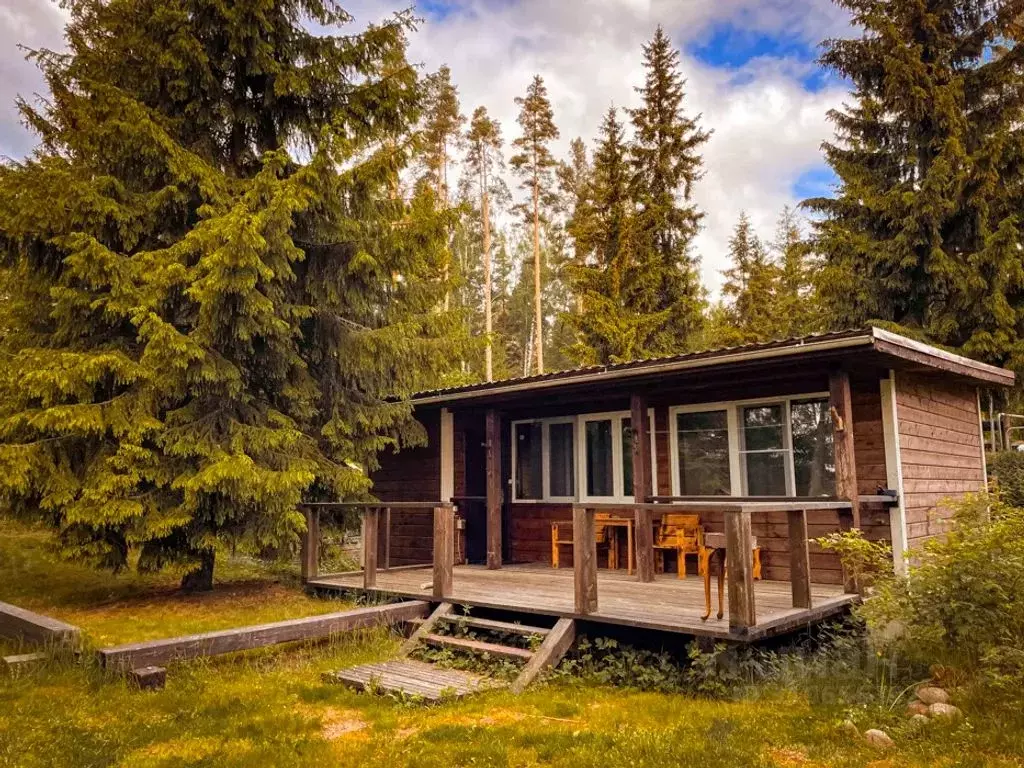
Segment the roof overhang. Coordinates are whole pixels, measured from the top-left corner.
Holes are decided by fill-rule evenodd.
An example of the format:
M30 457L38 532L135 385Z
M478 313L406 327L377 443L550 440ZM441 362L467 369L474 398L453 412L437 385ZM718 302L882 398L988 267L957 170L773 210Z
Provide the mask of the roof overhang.
M1014 384L1015 374L1011 371L974 360L876 327L866 329L813 336L798 339L601 367L595 367L422 393L410 398L414 405L444 405L551 391L570 386L595 385L690 371L707 371L739 364L749 365L763 361L767 363L822 355L864 352L967 379L984 386L1008 387Z

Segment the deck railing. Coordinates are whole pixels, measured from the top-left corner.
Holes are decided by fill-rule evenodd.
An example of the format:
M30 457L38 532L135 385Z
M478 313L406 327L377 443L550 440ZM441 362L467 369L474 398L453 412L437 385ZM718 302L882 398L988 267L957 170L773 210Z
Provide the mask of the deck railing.
M595 517L597 512L631 512L634 516L637 580L652 581L654 577L653 542L654 516L672 512L695 513L721 512L724 517L725 545L725 561L728 565L727 578L729 629L742 633L757 625L754 579L752 513L786 512L788 525L792 603L794 608L812 609L810 556L807 520L807 511L832 510L838 512L840 529L850 528L851 502L839 500L760 500L737 501L674 499L666 503L582 503L572 505L575 613L586 616L599 611Z
M307 529L301 548L301 573L304 583L320 577L319 555L321 512L351 511L361 515L362 540L363 587L368 590L376 587L378 572L419 568L432 568L432 595L439 599L451 596L455 554L454 538L455 530L455 506L430 500L429 502L368 502L310 503L302 505L306 517ZM432 560L428 563L399 566L391 566L392 511L432 516L433 528ZM379 538L382 516L384 523L383 563L379 562L380 542Z

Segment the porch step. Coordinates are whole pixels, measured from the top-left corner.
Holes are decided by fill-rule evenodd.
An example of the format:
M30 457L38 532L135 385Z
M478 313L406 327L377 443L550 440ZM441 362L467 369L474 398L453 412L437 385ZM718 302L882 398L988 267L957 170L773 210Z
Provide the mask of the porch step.
M505 645L451 636L432 634L427 634L422 639L425 644L435 647L446 647L476 653L484 653L494 656L516 660L529 661L534 655L532 651Z
M467 615L452 614L448 613L438 618L445 623L457 624L471 628L495 632L502 632L527 637L536 636L546 636L551 630L547 628L502 621L474 617Z
M442 668L433 664L407 659L389 661L363 665L323 674L325 682L338 683L357 690L414 697L430 702L436 702L444 699L459 698L474 693L503 686L504 684L490 678L469 672Z

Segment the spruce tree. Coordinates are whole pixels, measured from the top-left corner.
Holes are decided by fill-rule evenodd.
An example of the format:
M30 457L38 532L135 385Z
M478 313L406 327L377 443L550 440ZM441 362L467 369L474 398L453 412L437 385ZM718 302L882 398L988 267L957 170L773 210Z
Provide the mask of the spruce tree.
M478 107L474 112L467 137L468 147L464 161L468 176L472 181L479 204L479 217L482 233L483 295L485 347L485 380L493 381L493 331L491 230L492 222L491 203L496 197L500 202L508 197L508 192L500 175L504 165L500 124L489 116L485 107Z
M637 217L630 195L630 166L623 125L618 120L616 107L610 107L603 120L593 161L586 226L577 226L574 231L577 250L593 255L586 264L573 266L570 271L575 292L582 298L583 311L566 318L576 331L576 341L568 352L579 364L617 363L657 354L651 341L667 321L670 310L658 306L658 300L648 292L647 262L637 256Z
M838 138L824 147L827 160L840 179L836 197L807 201L820 216L814 244L826 261L818 285L833 326L846 327L873 321L890 321L983 359L1024 369L1024 269L1021 256L1020 205L1024 84L1021 79L1022 47L1017 44L1024 4L1021 0L836 0L851 13L856 36L827 41L821 62L853 83L853 102L830 113Z
M422 135L423 144L422 161L425 179L432 185L442 208L447 208L450 203L449 168L452 161L452 150L464 145L463 129L466 119L461 110L457 89L451 80L451 74L449 66L445 65L426 78ZM448 283L450 270L451 253L449 249L443 279ZM446 310L450 308L450 291L445 293L444 306Z
M739 343L750 343L770 340L779 337L778 291L779 283L779 271L773 263L759 237L754 233L749 217L742 211L729 243L730 267L724 271L725 280L722 290L723 296L730 300L728 316L737 332L736 339Z
M652 353L670 353L683 351L690 346L701 325L705 300L698 272L698 261L692 252L692 241L698 232L703 215L692 201L693 188L702 175L701 148L711 136L699 127L700 116L689 118L684 111L685 82L679 70L680 55L660 25L653 38L643 49L645 84L637 89L642 101L641 106L630 110L634 137L630 148L632 163L631 196L638 206L635 237L645 263L645 290L651 297L649 310L667 311L666 320L648 344Z
M34 51L51 95L39 108L20 102L21 115L41 140L32 157L0 167L0 357L0 503L7 511L52 525L68 554L120 570L136 552L142 569L178 562L192 569L184 584L207 588L212 582L215 553L223 548L293 547L304 524L296 505L304 498L345 499L366 495L378 451L425 438L406 403L389 399L438 382L453 357L451 317L437 311L445 287L440 280L448 224L431 189L421 187L409 202L395 195L398 175L408 161L422 92L405 54L408 14L348 36L313 34L309 29L345 26L351 18L333 2L296 0L228 5L210 0L76 0L69 4L68 54Z
M544 269L542 262L540 236L543 222L547 219L548 211L556 202L553 176L557 164L550 149L551 142L558 138L559 132L554 123L553 112L542 77L536 74L529 86L525 97L518 97L514 100L520 111L517 119L523 134L512 142L518 151L510 160L513 170L522 178L521 187L530 193L530 201L517 207L531 227L532 241L534 291L533 332L533 367L536 373L544 373L544 316L542 302L542 277Z
M573 244L573 262L577 268L584 267L587 263L590 254L588 248L593 239L591 232L594 222L591 200L592 170L584 141L578 137L571 142L568 162L559 163L558 178L561 195L561 207L566 219L565 229ZM574 291L573 302L575 311L578 315L583 312L582 294Z
M778 337L797 337L825 330L825 326L814 289L814 273L817 266L811 246L804 234L800 218L793 208L786 206L780 215L772 248L778 271L775 303L772 312Z

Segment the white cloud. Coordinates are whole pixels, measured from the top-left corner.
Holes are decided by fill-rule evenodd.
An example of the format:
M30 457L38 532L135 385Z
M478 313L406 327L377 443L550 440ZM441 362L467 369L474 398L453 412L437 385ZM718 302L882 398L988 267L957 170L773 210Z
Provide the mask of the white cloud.
M441 19L425 23L412 39L410 56L430 71L447 62L459 87L465 113L482 104L501 121L507 142L517 135L515 97L521 95L535 72L544 75L562 135L557 150L564 151L572 137L581 136L590 143L608 105L630 106L636 103L634 88L643 78L640 48L660 22L680 46L706 39L714 25L726 23L750 33L774 35L811 45L846 28L845 15L823 0L462 0ZM714 68L683 54L690 113L703 112L703 126L715 132L705 151L706 175L696 190L696 199L708 215L697 243L705 284L714 291L719 285L730 231L741 209L746 209L761 234L770 236L782 205L795 202L792 188L799 176L821 165L820 143L832 134L824 113L841 102L846 92L838 85L813 93L801 84L809 63L785 58L761 57L736 70ZM0 111L0 154L21 155L31 147L31 138L17 124L12 104L15 94L30 95L41 88L39 77L14 44L59 46L62 16L49 0L0 0ZM345 4L361 26L407 6L405 0L356 0Z

